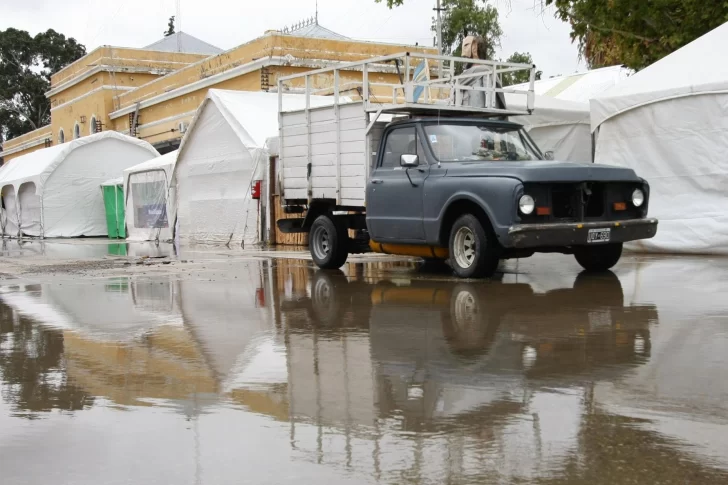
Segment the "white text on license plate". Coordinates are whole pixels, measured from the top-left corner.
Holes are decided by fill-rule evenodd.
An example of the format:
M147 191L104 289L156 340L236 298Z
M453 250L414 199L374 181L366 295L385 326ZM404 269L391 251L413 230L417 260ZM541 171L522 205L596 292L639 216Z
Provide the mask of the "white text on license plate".
M588 229L587 243L604 243L609 242L611 229L609 228L603 229Z

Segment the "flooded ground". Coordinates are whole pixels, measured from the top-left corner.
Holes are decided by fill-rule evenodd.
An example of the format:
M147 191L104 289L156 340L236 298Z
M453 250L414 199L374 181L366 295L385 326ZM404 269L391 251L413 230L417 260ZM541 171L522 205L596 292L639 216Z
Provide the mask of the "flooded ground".
M626 256L613 273L597 276L582 274L572 258L554 255L509 262L494 281L460 281L437 269L422 270L415 262L361 257L338 272L321 272L292 252L191 251L174 258L170 247L97 242L6 244L0 253L0 484L25 484L427 483L476 484L488 483L689 484L728 483L728 259Z

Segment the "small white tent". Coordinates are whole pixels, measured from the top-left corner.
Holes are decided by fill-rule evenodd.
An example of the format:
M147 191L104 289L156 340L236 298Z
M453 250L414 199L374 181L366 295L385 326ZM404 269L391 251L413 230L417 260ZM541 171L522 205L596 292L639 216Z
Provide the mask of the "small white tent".
M258 202L250 197L253 181L263 179L268 159L265 143L266 139L278 135L278 93L214 90L209 91L193 120L181 144L172 179L177 214L176 237L183 244L196 244L200 243L242 245L258 243L260 239ZM305 96L298 94L283 94L285 109L302 109L305 105ZM319 106L333 101L331 97L311 96L311 106Z
M106 236L107 228L103 199L99 186L111 178L120 176L125 168L157 156L157 152L149 143L114 132L110 131L92 135L27 154L12 160L0 172L0 186L4 210L2 220L3 235L13 237L22 236L45 237Z
M629 77L633 71L620 65L616 65L597 69L539 80L534 83L534 91L537 96L544 96L569 101L588 103L590 99L600 95L606 91ZM526 90L530 87L525 83L508 87L512 88Z
M569 101L536 95L533 115L509 117L509 120L522 124L542 151L553 151L555 160L588 163L592 161L592 141L589 126L589 107L588 103ZM509 108L526 109L522 96L506 94L506 103Z
M728 157L728 65L724 53L728 40L728 22L627 79L591 102L591 129L597 132L596 162L611 164L632 168L649 182L651 189L649 213L661 221L656 237L631 245L642 250L660 252L728 254Z
M164 155L147 161L124 170L123 180L125 201L125 215L127 231L127 240L141 241L158 240L167 241L172 239L172 225L175 217L174 198L169 195L169 187L177 157L179 151L173 151Z

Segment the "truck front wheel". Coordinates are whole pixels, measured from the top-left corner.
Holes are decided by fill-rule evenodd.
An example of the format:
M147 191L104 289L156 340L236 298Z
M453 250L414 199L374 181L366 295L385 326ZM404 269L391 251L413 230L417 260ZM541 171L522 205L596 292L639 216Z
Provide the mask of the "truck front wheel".
M606 271L613 267L619 260L621 256L623 247L622 243L615 243L599 246L578 246L574 248L574 256L578 263L586 270L592 272L597 272Z
M452 267L457 276L464 278L491 277L498 267L499 255L497 243L490 238L482 224L475 215L465 214L456 220L450 232L449 245L449 259Z
M309 234L309 243L310 251L313 260L317 266L323 269L337 269L344 265L348 256L348 234L346 226L343 222L329 215L321 215L316 218L311 227Z

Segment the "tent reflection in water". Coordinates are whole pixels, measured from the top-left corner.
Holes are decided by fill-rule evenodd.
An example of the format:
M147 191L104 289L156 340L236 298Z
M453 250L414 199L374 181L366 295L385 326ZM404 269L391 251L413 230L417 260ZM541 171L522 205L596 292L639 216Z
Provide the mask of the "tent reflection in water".
M111 131L88 136L27 154L12 160L0 170L0 184L3 206L2 228L4 236L57 237L103 236L108 234L101 184L114 177L119 177L124 169L158 156L158 152L147 142Z
M127 240L138 241L168 241L173 239L172 226L175 217L174 198L170 196L170 182L177 158L178 151L174 151L124 170L124 184L126 223L128 234Z
M263 180L268 162L268 153L264 145L267 139L278 135L278 97L277 93L229 91L211 89L198 110L181 144L172 179L171 189L175 194L178 233L174 236L183 244L222 244L234 246L260 243L261 237L258 201L252 198L253 181ZM305 96L298 94L283 94L284 109L302 109L305 105ZM333 97L310 96L311 107L332 103Z
M726 189L728 181L728 65L724 53L728 40L728 22L625 80L591 101L591 130L596 133L595 162L633 168L649 182L651 192L649 214L659 220L659 230L654 238L631 243L633 248L651 252L702 253L728 254L728 196Z

